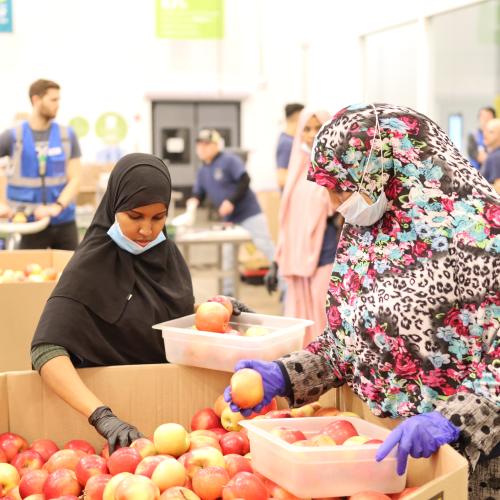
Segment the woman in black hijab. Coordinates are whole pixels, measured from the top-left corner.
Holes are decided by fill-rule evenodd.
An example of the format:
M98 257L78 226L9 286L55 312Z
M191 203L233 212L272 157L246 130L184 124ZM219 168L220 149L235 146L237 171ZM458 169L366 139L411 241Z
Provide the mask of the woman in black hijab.
M160 363L166 360L163 342L160 335L152 330L152 324L194 313L194 300L191 279L187 265L175 244L166 238L164 229L171 192L171 181L167 166L159 159L149 154L130 154L118 161L110 176L108 187L85 236L63 273L43 312L32 342L32 362L46 384L65 401L87 417L101 435L107 438L111 449L117 444L124 446L140 435L136 428L119 420L84 384L74 368L111 365Z

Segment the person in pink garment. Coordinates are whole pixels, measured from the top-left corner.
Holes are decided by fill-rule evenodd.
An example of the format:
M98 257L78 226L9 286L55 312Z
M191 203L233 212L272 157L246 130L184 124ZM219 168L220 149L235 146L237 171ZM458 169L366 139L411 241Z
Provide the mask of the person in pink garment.
M323 332L327 322L325 307L325 297L328 290L329 280L337 242L337 232L333 218L333 212L327 191L313 182L307 180L307 173L310 163L310 154L315 136L323 125L331 116L327 111L321 110L316 111L306 108L301 112L290 159L287 178L280 207L279 218L280 233L275 259L282 277L286 280L287 288L284 310L286 316L306 318L314 321L314 325L308 328L304 342L305 346Z

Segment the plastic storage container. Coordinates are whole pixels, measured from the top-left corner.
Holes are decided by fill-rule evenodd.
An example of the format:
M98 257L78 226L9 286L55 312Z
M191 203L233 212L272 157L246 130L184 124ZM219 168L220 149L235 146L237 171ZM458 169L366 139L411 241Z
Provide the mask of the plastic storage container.
M250 337L201 331L192 329L196 318L194 314L152 326L162 331L167 359L171 363L232 372L237 362L242 359L255 359L271 361L285 354L301 349L305 333L306 327L313 325L312 321L294 318L248 313L243 313L237 317L233 316L230 324L231 328L240 329L255 326L263 326L271 332L261 336Z
M406 482L406 475L398 476L396 470L396 451L394 450L382 461L378 463L374 459L379 444L348 446L334 446L304 447L290 444L269 432L273 428L281 426L292 427L301 431L308 437L319 432L331 422L335 420L349 420L360 434L383 440L389 434L389 430L355 417L309 417L307 418L295 418L244 420L239 423L248 430L253 468L299 498L312 498L349 496L357 492L371 490L387 493L395 493L404 490Z

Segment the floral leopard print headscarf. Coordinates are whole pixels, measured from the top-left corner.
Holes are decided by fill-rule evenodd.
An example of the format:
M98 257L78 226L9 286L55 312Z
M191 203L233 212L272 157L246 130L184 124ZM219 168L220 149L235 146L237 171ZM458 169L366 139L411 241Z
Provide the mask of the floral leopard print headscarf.
M338 247L326 303L329 325L322 336L307 347L310 351L324 356L337 376L349 384L370 407L373 413L380 416L407 416L432 410L437 402L460 391L474 393L499 405L500 367L498 334L500 327L500 198L489 184L463 157L440 127L427 117L409 108L376 103L381 131L381 141L375 131L375 116L373 106L364 104L344 108L322 127L316 138L308 179L336 191L357 191L373 140L374 151L361 188L375 201L383 188L389 201L387 210L381 220L369 228L345 224Z

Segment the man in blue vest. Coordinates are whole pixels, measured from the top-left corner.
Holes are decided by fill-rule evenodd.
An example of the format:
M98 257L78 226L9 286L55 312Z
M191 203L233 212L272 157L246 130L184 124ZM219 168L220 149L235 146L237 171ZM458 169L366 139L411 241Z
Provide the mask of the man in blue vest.
M41 232L22 236L20 247L24 249L41 249L46 248L74 250L78 243L78 237L75 219L75 199L79 189L80 175L80 147L76 136L72 129L58 124L54 121L59 107L60 88L57 83L47 80L37 80L30 86L29 95L33 109L30 118L0 135L0 157L10 156L10 167L7 177L0 177L0 216L12 215L12 211L23 210L28 216L28 221L39 220L50 216L50 222L47 228Z

